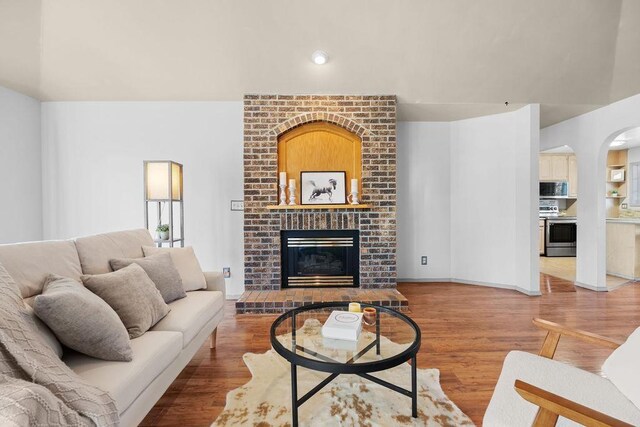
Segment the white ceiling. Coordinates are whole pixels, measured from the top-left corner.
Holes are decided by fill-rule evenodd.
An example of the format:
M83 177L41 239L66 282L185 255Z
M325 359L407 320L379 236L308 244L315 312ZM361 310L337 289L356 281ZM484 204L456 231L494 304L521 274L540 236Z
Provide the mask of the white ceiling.
M46 100L241 100L244 93L288 93L397 94L401 120L450 120L500 112L530 103L540 103L543 127L640 92L640 0L403 0L395 1L373 0L186 0L0 0L0 84ZM316 66L309 59L315 49L325 50L331 57L325 66Z
M615 150L620 150L633 148L640 147L640 127L636 127L626 131L618 135L615 139L625 141L622 145L610 147L610 149Z

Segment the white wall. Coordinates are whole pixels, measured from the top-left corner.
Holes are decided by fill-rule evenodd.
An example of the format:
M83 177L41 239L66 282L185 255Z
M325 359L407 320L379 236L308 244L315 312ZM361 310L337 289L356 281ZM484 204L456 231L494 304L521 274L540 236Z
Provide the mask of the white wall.
M628 164L629 164L640 161L640 147L633 147L635 148L630 148L628 151Z
M243 169L242 102L48 102L42 104L44 203L44 238L58 239L124 229L143 227L143 160L173 160L184 164L185 235L187 245L193 246L204 270L220 270L226 266L231 267L232 278L227 280L227 290L230 295L239 295L243 290L243 233L242 212L230 211L230 199L243 199Z
M397 213L397 266L399 280L448 280L451 276L450 255L451 190L449 180L451 155L450 150L450 122L399 122L397 130L397 196L398 200ZM421 256L428 256L428 264L424 267L420 262Z
M515 276L514 285L519 289L523 289L525 293L534 294L540 294L539 257L539 158L540 134L540 105L532 104L513 113L516 119L515 158L515 211L516 222L515 227Z
M451 135L451 262L452 278L456 281L491 285L517 289L528 294L539 294L538 270L534 260L535 249L532 244L537 218L537 192L532 184L533 174L537 175L538 121L538 106L527 106L519 111L459 121L452 124Z
M578 190L577 229L577 254L576 281L579 285L596 290L606 290L606 217L605 198L606 158L609 143L621 132L640 125L640 95L634 96L541 130L540 137L540 148L544 150L568 144L577 155L579 189Z
M242 103L208 102L53 102L42 104L42 121L44 238L58 239L143 226L142 179L142 161L146 159L171 159L184 164L185 222L187 244L194 246L204 269L219 270L226 265L232 268L232 278L227 281L229 295L239 295L243 290L243 245L242 212L230 212L229 201L243 198L242 146ZM432 280L455 280L513 288L532 294L538 293L537 267L532 260L535 249L528 233L532 216L531 187L530 176L537 177L537 106L530 106L515 112L449 123L422 123L400 122L398 128L398 277L405 279ZM429 256L428 266L420 266L421 255Z
M42 186L40 132L40 101L0 86L0 191L1 195L0 210L0 244L42 239Z
M537 243L538 198L537 191L539 136L539 105L531 105L514 112L483 117L448 123L400 122L398 126L398 278L419 281L449 280L517 289L528 294L539 294ZM419 265L422 254L428 256L428 266Z

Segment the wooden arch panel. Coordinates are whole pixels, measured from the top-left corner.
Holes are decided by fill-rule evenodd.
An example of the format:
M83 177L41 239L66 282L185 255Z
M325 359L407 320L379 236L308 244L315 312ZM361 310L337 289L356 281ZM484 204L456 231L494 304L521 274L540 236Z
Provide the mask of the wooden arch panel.
M350 189L350 179L354 178L358 179L360 197L362 197L362 141L356 134L352 133L341 127L327 122L315 122L302 125L284 133L278 139L278 170L287 172L288 178L295 178L297 185L297 200L300 204L300 194L301 190L300 175L301 171L345 171L347 195Z

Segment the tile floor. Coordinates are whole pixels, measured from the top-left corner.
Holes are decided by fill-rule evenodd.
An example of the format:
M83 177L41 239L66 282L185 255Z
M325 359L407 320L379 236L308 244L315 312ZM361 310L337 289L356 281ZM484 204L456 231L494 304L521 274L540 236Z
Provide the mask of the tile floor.
M576 257L550 257L540 256L540 272L552 276L571 281L575 281L576 277ZM630 280L609 275L607 275L607 286L610 288L615 288L621 285L629 282Z

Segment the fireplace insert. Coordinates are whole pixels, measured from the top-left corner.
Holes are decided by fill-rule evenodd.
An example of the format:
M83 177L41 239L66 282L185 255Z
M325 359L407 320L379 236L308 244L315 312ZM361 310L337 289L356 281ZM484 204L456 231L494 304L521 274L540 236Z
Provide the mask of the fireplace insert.
M282 287L359 287L359 230L287 230L281 232L281 243Z

